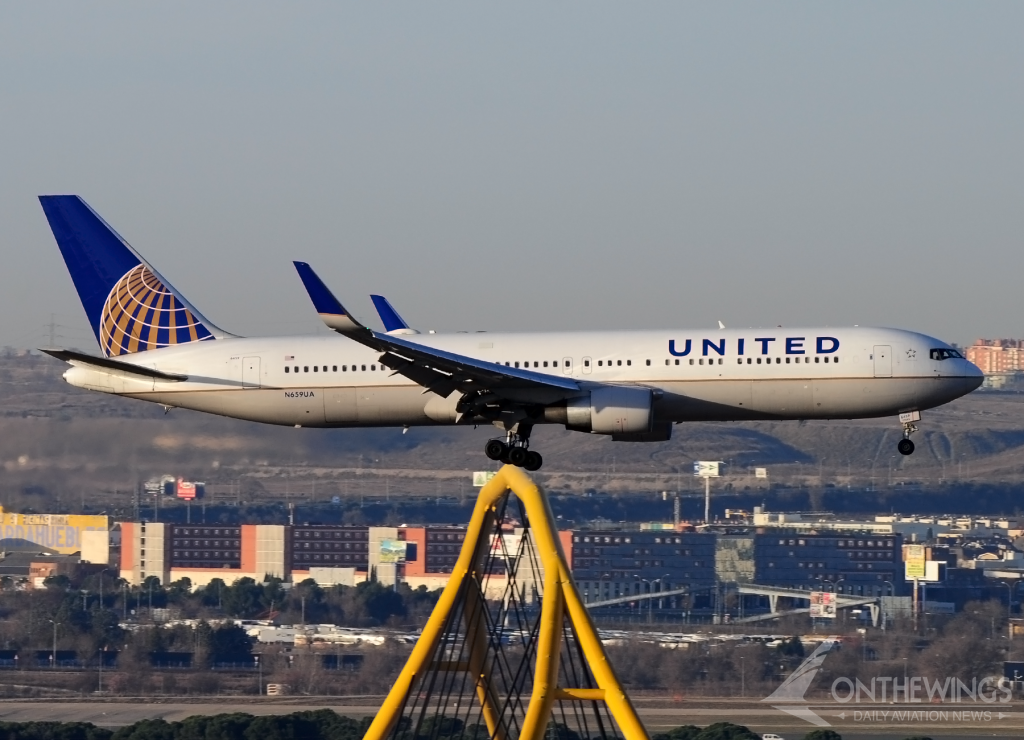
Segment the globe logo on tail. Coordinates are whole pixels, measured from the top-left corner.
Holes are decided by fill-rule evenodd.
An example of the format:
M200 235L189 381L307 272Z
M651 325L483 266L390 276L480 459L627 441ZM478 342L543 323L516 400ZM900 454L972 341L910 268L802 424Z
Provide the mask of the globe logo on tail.
M99 328L101 348L107 357L129 354L173 345L212 339L213 335L146 265L139 264L128 272L114 285L102 309Z

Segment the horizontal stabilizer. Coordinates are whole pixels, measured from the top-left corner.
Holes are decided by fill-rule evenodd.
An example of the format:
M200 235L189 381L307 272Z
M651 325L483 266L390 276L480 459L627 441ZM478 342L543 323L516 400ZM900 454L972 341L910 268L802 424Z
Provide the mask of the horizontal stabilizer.
M188 376L163 372L150 368L118 360L99 357L71 350L57 349L41 349L41 351L55 358L74 365L95 367L107 371L112 371L122 374L142 377L172 382L180 382L188 380Z

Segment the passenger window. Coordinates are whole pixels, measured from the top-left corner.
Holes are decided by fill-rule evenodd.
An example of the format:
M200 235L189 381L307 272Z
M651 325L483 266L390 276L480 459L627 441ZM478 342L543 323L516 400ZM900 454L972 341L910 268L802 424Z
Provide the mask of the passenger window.
M670 363L669 359L667 359L665 360L665 364L666 366L670 365Z
M366 365L361 365L361 369L364 373L365 372L367 368Z
M544 361L543 363L543 367L547 368L548 366L548 361Z
M342 372L347 372L347 365L343 365L342 368Z
M626 362L627 366L631 366L631 360L627 360Z
M690 358L689 363L691 366L694 365L694 360Z
M620 360L617 361L617 366L621 366L622 365L622 361Z
M699 359L698 362L699 365L703 365L704 364L704 360L703 359Z
M590 361L589 359L585 359L584 362L584 366L586 367L590 367Z
M680 364L680 360L678 359L675 360L675 365L679 365Z
M721 358L718 359L718 364L720 365L724 364L724 360Z
M649 366L651 366L651 360L649 359L646 360L646 365Z
M328 372L328 366L323 366L323 370L324 372Z
M371 364L370 368L372 372L373 371L376 371L376 365Z
M757 364L762 364L762 358L757 358Z
M752 359L747 357L746 364L752 364Z
M738 358L738 364L742 365L743 363L743 358Z
M809 357L805 357L804 360L805 364L809 364L811 358Z
M337 372L338 371L338 367L339 366L335 365L331 367L333 372Z
M538 368L539 366L539 362L535 361L534 360L534 365L533 363L534 368ZM587 364L588 364L589 367L589 361Z
M830 358L826 356L826 357L823 358L823 360L826 364L827 363L829 362Z
M520 364L517 360L514 364L515 369L520 367Z
M781 364L781 358L776 358L776 364Z
M289 373L290 371L288 366L284 366L286 367L284 369L285 373Z
M318 372L319 368L318 366L313 366L313 372Z
M815 363L819 363L820 361L820 357L815 357Z
M839 359L838 357L833 357L832 362L834 363L838 363Z
M308 366L304 366L303 371L305 372L309 372L309 368Z
M603 366L603 361L601 360L598 361L598 366Z

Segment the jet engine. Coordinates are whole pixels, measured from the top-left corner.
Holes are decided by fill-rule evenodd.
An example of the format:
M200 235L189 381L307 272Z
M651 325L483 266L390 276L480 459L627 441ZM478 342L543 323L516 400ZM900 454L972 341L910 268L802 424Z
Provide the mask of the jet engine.
M627 434L643 434L652 430L654 416L652 407L654 398L653 392L647 388L628 386L609 386L592 390L589 394L568 400L559 405L545 408L544 417L546 421L563 424L570 430L612 435Z

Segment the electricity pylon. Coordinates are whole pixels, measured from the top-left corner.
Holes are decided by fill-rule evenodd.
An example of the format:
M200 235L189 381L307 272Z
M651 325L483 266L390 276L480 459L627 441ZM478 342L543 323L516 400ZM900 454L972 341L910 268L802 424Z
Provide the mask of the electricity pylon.
M366 734L363 740L403 740L459 735L471 740L543 740L545 735L574 732L584 738L649 739L609 661L589 615L574 585L545 494L518 468L506 464L481 490L455 567L406 664ZM505 515L516 498L523 527L511 534Z

